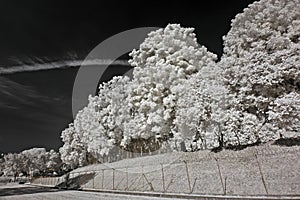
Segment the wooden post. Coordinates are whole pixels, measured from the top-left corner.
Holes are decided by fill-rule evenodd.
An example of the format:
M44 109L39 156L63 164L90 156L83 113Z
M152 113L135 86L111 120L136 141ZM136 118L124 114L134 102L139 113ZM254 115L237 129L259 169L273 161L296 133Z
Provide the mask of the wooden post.
M114 191L115 187L115 169L113 167L113 177L112 188Z
M262 182L264 186L264 188L266 192L266 194L268 194L268 190L266 184L263 174L261 166L256 153L254 155L256 159L259 169Z
M145 184L145 183L144 179L142 179L142 184L144 190ZM144 169L142 164L141 168L142 166L142 177L144 174Z
M222 176L220 168L219 163L217 158L215 158L217 165L219 175L222 187L224 195L226 195L225 185L224 187L224 185Z
M93 190L95 188L94 185L95 173L94 171L94 173L92 185Z
M190 179L188 168L187 161L183 161L185 164L186 171L188 184L189 190L191 194L192 192L192 191Z
M161 164L162 176L162 184L163 192L165 192L166 191L165 186L165 182L164 171L163 164Z
M128 187L128 167L126 167L126 190L130 189Z
M104 169L102 169L102 189L104 189Z
M225 189L225 196L227 193L227 175L224 180L225 184L224 183L225 187L224 185Z

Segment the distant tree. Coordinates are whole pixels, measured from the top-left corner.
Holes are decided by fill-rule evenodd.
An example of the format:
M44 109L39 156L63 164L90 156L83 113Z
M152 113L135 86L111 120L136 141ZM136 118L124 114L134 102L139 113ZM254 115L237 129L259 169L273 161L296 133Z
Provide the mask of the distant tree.
M61 170L62 164L62 162L61 157L59 153L52 149L48 152L46 154L47 159L46 166L48 172L53 173L53 175L58 174L60 174L62 169Z
M33 173L33 171L36 175L40 175L45 173L47 169L46 164L46 163L48 159L46 153L47 155L47 152L45 148L34 148L26 150L25 150L20 153L23 157L22 161L24 169L24 172L25 170L27 174Z
M10 176L14 177L14 179L21 173L24 171L25 171L23 163L24 159L24 156L21 154L13 153L9 153L5 155L4 156L4 169L3 171L5 176Z
M9 153L4 155L2 163L2 170L4 175L18 177L16 176L23 175L27 176L32 175L50 175L47 173L60 173L61 169L60 168L62 163L59 154L53 150L47 152L45 148L33 148L31 149L25 150L20 153Z

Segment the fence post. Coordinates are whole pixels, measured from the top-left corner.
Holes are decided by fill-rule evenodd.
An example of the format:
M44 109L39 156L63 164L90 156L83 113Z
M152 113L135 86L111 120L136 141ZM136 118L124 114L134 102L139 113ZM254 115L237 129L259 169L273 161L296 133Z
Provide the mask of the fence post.
M225 189L225 196L227 193L227 175L224 180L225 184L224 183L225 187L224 185Z
M95 174L96 174L94 170L93 172L94 176L93 174L93 180L92 185L93 183L92 188L94 189L95 188L94 185Z
M256 153L254 153L254 155L256 159L259 169L262 182L264 186L264 188L266 192L267 195L268 193L268 191L264 177L261 166Z
M145 182L143 178L142 181L142 187L144 191L145 186ZM142 176L144 176L144 170L143 165L141 166L142 170Z
M130 189L128 187L128 167L126 167L126 190Z
M192 192L192 191L190 179L188 168L187 161L183 161L185 164L186 171L188 184L189 190L191 194Z
M217 165L219 175L222 187L222 189L225 196L226 194L225 186L224 185L222 176L220 168L218 159L216 158L215 158Z
M115 187L115 169L113 167L113 175L112 188L114 191Z
M102 169L102 189L104 189L104 169Z
M164 171L163 164L161 164L162 176L162 184L163 192L165 192L166 191L165 186L165 182Z

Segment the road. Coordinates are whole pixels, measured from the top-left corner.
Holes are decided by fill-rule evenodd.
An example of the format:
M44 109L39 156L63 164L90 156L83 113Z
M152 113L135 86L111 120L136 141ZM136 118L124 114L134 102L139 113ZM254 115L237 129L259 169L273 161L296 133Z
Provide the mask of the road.
M31 194L12 195L8 196L0 196L0 200L25 200L23 199L30 200L70 200L68 199L77 200L88 200L92 199L111 200L163 200L170 200L170 198L149 197L141 196L124 195L118 194L101 193L93 192L71 191L58 191L54 192L43 192Z
M120 194L101 193L97 192L76 191L74 190L61 190L50 188L39 187L35 187L28 185L11 185L7 186L0 186L0 200L57 200L70 200L68 199L77 200L88 200L92 199L111 200L127 200L125 199L132 200L170 200L170 198L147 197L143 196L124 195Z
M0 200L70 200L68 199L77 200L88 200L92 199L111 200L169 200L178 198L182 200L195 199L201 199L205 200L209 199L214 200L227 200L231 199L240 200L280 200L292 200L300 200L300 196L285 196L287 197L279 196L271 196L267 197L261 196L260 197L256 196L230 196L198 195L197 196L191 195L178 195L174 198L173 194L170 196L163 195L166 197L150 196L141 196L145 194L134 195L118 193L104 192L92 192L88 191L68 190L61 190L53 188L42 187L38 187L29 185L19 185L15 184L13 185L0 186Z

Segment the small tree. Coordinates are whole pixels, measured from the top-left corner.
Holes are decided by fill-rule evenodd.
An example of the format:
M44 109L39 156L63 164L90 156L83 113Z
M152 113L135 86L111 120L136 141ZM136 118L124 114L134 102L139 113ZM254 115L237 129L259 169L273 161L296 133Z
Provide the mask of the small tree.
M80 166L83 166L87 164L87 158L86 154L87 154L86 146L81 141L80 135L76 132L74 127L71 123L68 128L63 131L61 137L64 144L59 150L61 157L62 162L66 164L64 167L64 170L67 170L76 168Z

